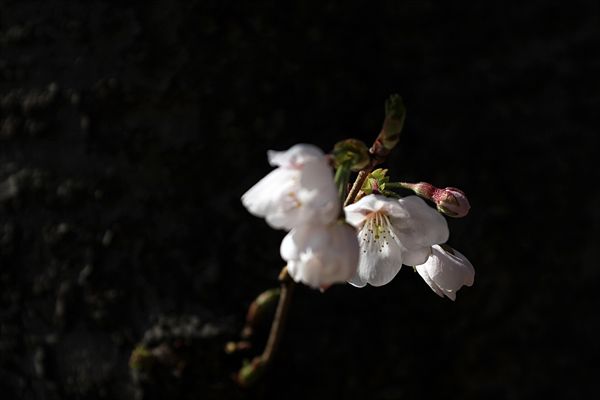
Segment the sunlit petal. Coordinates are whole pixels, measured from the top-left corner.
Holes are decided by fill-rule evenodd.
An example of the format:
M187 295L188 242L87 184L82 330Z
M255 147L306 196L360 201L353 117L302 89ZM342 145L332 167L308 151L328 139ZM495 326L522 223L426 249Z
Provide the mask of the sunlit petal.
M402 250L393 232L388 218L383 214L375 213L369 217L359 233L359 244L361 250L358 269L357 278L350 282L356 286L360 286L360 283L366 282L374 286L381 286L387 284L396 276L402 265Z
M336 220L340 212L340 201L335 183L331 166L322 151L315 146L302 144L294 146L285 152L276 152L272 151L268 153L271 164L280 166L262 179L242 196L242 203L252 214L265 218L268 224L274 228L289 230L301 224L328 224Z
M420 198L416 196L410 196L397 200L403 209L407 212L407 215L401 218L396 217L392 218L392 222L403 245L408 249L414 249L431 246L435 244L445 243L448 239L449 233L448 227L445 218L434 209L430 207Z

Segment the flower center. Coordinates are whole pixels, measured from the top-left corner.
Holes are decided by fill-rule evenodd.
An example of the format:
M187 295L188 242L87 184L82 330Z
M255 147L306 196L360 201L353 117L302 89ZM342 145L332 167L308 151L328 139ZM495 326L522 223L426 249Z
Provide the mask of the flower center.
M389 245L389 237L393 237L393 233L391 228L391 224L388 216L383 212L378 211L370 213L366 217L365 225L362 230L362 239L368 246L376 245L379 252L383 252L384 248ZM362 253L366 253L366 249L364 249Z
M295 192L290 192L286 194L284 202L286 206L285 208L288 210L299 208L302 206L302 203Z

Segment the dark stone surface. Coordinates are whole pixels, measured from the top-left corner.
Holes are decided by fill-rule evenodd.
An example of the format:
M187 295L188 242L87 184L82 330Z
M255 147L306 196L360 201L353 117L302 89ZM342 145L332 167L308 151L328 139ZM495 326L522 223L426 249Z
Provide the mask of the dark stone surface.
M2 1L0 19L0 388L3 398L45 399L148 398L367 398L371 399L422 398L499 399L578 398L591 390L598 372L598 323L595 291L600 273L594 257L600 235L597 154L599 148L597 114L600 103L600 5L594 1L459 2L400 1L296 3L215 1ZM249 303L261 291L274 285L282 263L277 250L283 235L245 212L238 197L268 170L265 151L307 141L328 150L341 138L355 137L370 143L380 128L384 99L392 92L403 94L409 113L401 143L387 163L393 178L463 188L474 206L467 219L450 221L451 244L469 257L477 271L474 287L460 291L456 304L437 297L410 268L404 268L389 286L359 290L342 284L323 293L298 288L276 365L256 388L241 391L229 378L242 361L221 352L224 342L237 338ZM138 343L173 346L177 360L145 380L129 374L128 359Z

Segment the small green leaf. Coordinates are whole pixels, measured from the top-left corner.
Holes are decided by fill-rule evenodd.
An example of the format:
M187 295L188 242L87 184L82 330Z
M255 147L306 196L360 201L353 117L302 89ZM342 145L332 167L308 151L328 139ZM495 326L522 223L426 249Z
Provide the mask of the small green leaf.
M386 176L388 170L386 169L378 168L370 173L365 180L361 189L365 194L382 193L385 189L385 187L390 178Z

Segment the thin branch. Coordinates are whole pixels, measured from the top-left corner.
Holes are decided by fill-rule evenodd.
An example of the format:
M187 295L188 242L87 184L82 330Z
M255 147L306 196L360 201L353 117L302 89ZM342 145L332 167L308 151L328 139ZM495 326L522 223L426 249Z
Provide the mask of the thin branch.
M289 308L295 284L287 272L287 267L284 267L279 275L279 279L281 283L281 290L278 304L271 328L268 340L263 353L260 358L266 367L272 360L274 355L278 348L281 338Z
M372 172L377 165L383 163L391 151L397 144L404 124L406 112L401 97L397 95L392 95L387 100L385 106L385 117L382 129L369 150L371 156L371 160L370 164L359 172L353 185L344 202L344 207L353 203L369 173Z
M348 205L353 203L361 189L365 180L373 169L373 166L369 165L369 166L365 168L359 172L345 201L344 202L344 207Z

